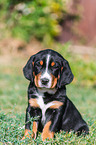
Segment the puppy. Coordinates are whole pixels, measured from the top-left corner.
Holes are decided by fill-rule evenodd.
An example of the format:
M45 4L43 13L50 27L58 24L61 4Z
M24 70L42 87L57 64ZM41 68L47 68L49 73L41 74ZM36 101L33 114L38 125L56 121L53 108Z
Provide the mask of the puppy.
M48 49L41 51L34 55L30 57L30 58L27 63L23 69L23 71L25 78L29 80L30 82L28 89L28 106L26 110L25 130L25 134L23 138L21 139L25 139L26 136L29 137L31 123L30 118L38 117L38 119L34 119L33 123L32 136L35 140L37 135L37 131L43 132L42 133L42 138L43 142L46 138L50 139L54 137L54 133L63 130L68 132L72 130L78 134L76 135L80 135L81 133L88 134L89 130L87 125L85 121L83 119L81 115L74 105L69 99L66 94L66 85L70 84L71 83L73 79L73 75L69 65L68 61L63 58L60 54L55 51Z

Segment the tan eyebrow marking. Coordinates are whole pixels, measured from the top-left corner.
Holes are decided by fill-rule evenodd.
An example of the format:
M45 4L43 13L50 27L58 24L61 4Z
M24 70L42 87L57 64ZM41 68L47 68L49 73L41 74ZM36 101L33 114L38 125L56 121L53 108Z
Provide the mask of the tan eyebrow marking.
M55 64L55 62L53 62L52 61L51 66L54 66Z
M40 64L41 65L43 65L43 61L41 59Z
M34 62L32 62L33 67L34 66Z
M63 69L63 67L61 67L61 72Z

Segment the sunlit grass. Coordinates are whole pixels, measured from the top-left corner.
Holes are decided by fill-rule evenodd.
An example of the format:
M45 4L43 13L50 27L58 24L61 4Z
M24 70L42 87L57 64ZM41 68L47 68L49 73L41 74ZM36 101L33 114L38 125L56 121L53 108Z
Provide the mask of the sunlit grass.
M23 141L21 140L24 133L24 113L20 114L21 113L14 113L14 109L9 113L4 113L2 110L0 113L0 143L9 144L7 143L11 144L15 143L16 144L45 144L49 145L62 144L86 144L84 145L91 144L95 144L96 142L96 122L92 117L92 116L88 119L87 117L86 119L88 123L90 130L90 131L89 135L83 136L82 135L78 137L72 132L66 133L63 131L62 131L59 133L55 133L55 138L52 140L45 140L43 143L41 137L41 133L39 133L37 139L35 140L30 137L31 138L27 138Z

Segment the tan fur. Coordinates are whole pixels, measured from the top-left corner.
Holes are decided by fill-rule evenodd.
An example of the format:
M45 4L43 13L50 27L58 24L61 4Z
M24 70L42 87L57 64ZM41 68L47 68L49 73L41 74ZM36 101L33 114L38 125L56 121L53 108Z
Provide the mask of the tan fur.
M36 139L37 131L37 122L35 121L33 121L33 132L31 136L32 136L32 138Z
M41 65L43 65L43 61L41 59L40 64Z
M55 78L55 76L51 74L52 79L52 83L51 88L54 88L56 86L57 82L57 78Z
M52 61L51 66L54 66L55 64L55 62L53 62Z
M63 103L59 101L53 101L51 102L55 104L49 107L53 109L58 109L59 107L63 105Z
M22 139L23 141L27 136L29 138L30 137L29 132L32 132L30 130L26 129L25 128L25 132L24 135Z
M33 98L32 98L30 99L29 100L30 106L33 107L39 107L38 103L37 105L37 100Z
M39 74L35 75L35 81L34 79L36 87L39 87L38 81L39 82L41 75L41 71Z
M42 135L42 141L43 141L48 138L48 139L52 139L54 136L54 132L52 132L49 130L51 123L51 121L50 121L46 123L43 130Z

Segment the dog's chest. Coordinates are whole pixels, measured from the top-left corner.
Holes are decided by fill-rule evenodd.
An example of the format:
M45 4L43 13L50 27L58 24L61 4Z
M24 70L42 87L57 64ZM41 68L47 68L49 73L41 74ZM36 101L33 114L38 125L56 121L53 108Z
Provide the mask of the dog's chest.
M37 99L37 104L38 104L42 112L42 121L44 124L46 117L45 116L46 110L52 106L53 104L53 102L50 102L46 104L44 102L44 94L42 93L39 94L38 92L36 95L37 97L36 101Z

